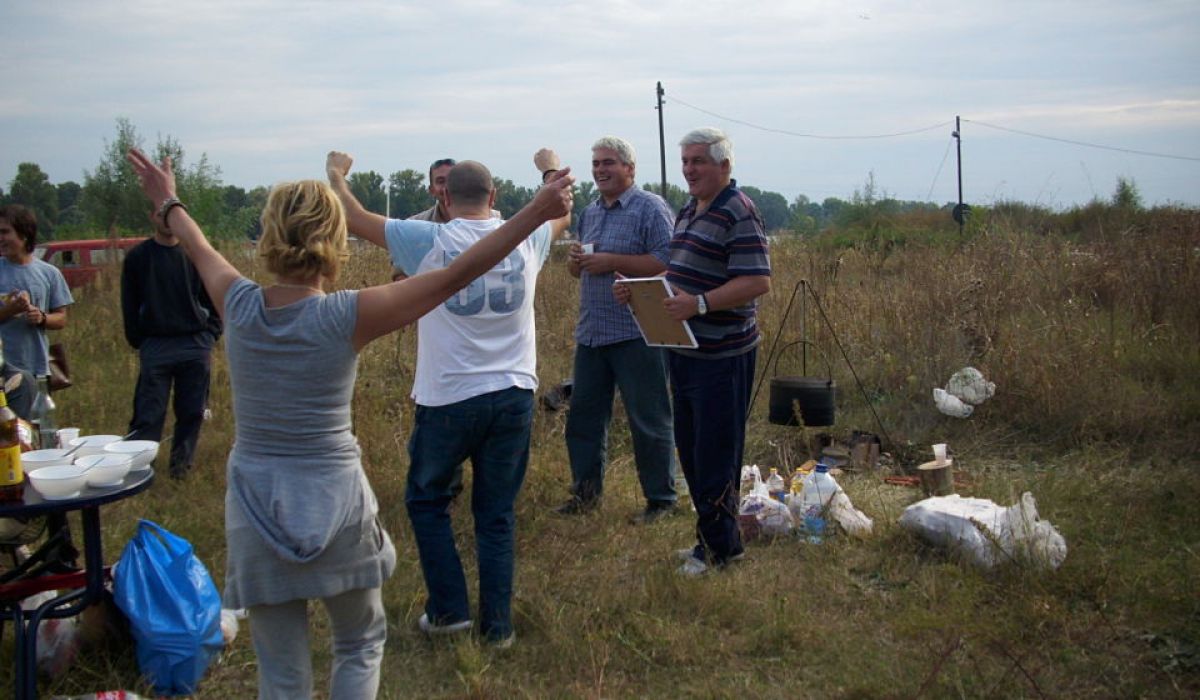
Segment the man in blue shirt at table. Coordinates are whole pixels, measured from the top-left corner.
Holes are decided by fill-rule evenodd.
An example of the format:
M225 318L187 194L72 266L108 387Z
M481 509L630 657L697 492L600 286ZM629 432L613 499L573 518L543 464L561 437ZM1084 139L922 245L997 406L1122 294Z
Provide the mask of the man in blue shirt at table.
M49 347L46 331L63 329L67 322L67 306L75 302L60 269L33 256L37 240L37 219L31 211L19 205L9 205L0 209L0 340L3 344L3 355L6 365L24 370L36 376L49 375Z
M674 215L663 198L635 186L636 154L630 142L607 135L592 145L592 173L600 196L579 215L579 241L570 248L568 270L581 281L579 319L576 330L573 383L565 435L572 474L571 499L555 510L561 515L575 515L593 510L600 503L606 466L608 431L611 421L615 390L619 388L629 424L638 474L647 506L633 521L647 524L673 511L676 506L674 444L665 350L647 346L630 311L614 299L612 285L617 273L629 278L661 275L666 269Z

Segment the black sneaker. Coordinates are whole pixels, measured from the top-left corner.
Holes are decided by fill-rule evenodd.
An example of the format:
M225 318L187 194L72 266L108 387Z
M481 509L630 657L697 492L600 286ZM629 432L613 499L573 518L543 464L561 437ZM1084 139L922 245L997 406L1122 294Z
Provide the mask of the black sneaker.
M586 514L596 509L599 505L599 499L582 499L574 495L572 498L562 505L553 509L554 514L565 516L572 516Z

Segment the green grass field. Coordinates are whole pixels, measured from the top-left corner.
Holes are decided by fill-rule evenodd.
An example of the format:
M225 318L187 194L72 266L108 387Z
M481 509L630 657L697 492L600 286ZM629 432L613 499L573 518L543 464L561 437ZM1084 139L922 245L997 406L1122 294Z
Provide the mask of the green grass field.
M415 630L425 594L402 501L416 332L410 329L373 344L361 357L354 411L364 461L401 560L384 593L390 623L381 698L632 698L1195 697L1200 691L1200 453L1200 213L1178 211L1084 240L1037 233L997 217L979 224L971 236L875 237L842 247L779 238L773 245L774 289L761 306L760 374L773 341L807 338L830 360L810 363L809 374L830 371L841 389L832 437L845 440L854 429L885 433L895 469L839 477L855 504L875 520L874 535L861 541L839 536L818 547L789 538L751 543L747 561L701 580L679 578L672 553L693 541L690 509L647 527L627 523L642 505L623 416L614 422L603 508L579 519L561 519L548 511L566 498L569 479L561 413L538 411L528 478L519 503L514 648L498 653L469 639L432 643ZM1066 539L1070 551L1061 569L1048 573L1016 565L985 573L916 540L895 524L903 508L920 497L917 489L883 484L882 477L926 461L931 442L949 442L967 494L1010 504L1026 490ZM106 554L114 561L140 518L150 518L188 539L222 585L224 465L233 430L225 357L217 353L211 404L194 474L183 484L162 478L144 495L104 509ZM78 425L87 433L125 433L137 367L121 335L115 273L79 294L62 337L72 348L77 386L58 395L61 425ZM570 376L577 289L557 251L538 284L539 372L544 390ZM87 651L65 676L41 683L45 696L121 688L147 692L129 650ZM787 469L808 458L810 431L767 424L765 383L751 419L745 462ZM196 698L243 698L255 694L255 661L247 628L211 668ZM969 364L998 384L996 396L964 421L935 411L930 391ZM388 279L383 253L356 249L340 285L356 288ZM323 612L314 606L312 630L318 697L325 697L329 657ZM802 277L819 293L824 318L813 303L782 321L791 291ZM474 571L469 510L462 504L454 515L470 578ZM241 250L229 254L247 275L266 279L251 255ZM782 374L800 374L799 355L788 355L778 365Z

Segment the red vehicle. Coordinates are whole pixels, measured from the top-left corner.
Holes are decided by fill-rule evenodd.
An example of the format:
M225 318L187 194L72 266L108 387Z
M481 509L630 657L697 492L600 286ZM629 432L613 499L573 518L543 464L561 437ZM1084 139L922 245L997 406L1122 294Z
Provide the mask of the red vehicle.
M119 266L127 250L144 241L146 237L130 237L132 238L53 241L37 245L34 251L34 257L52 264L60 269L69 287L76 288L90 284L104 268Z

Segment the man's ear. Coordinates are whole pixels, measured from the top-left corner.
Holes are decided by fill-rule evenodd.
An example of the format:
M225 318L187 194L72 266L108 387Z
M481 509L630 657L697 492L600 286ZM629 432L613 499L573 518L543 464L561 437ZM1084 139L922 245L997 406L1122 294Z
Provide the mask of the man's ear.
M490 209L495 209L494 205L495 203L497 193L495 188L492 188L489 194L488 207Z

